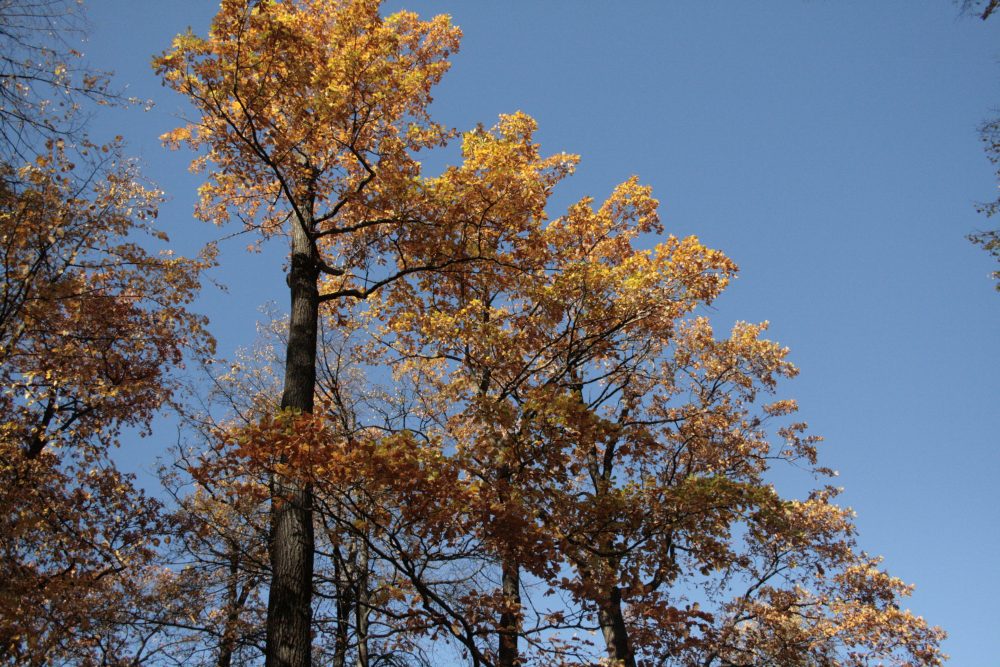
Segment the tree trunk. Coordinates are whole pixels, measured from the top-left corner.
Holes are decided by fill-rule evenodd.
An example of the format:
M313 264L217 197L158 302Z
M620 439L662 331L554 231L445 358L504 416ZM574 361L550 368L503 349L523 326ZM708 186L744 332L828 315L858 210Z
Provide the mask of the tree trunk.
M334 650L331 667L347 667L347 655L350 631L350 617L353 605L353 597L351 593L352 585L350 580L353 574L350 564L344 557L340 546L334 546L333 551L334 580L336 585L336 599L335 603L336 619Z
M356 667L369 667L368 641L369 623L371 611L370 605L369 572L369 562L370 558L368 545L365 539L361 539L356 560L357 570L356 618L357 636L357 652Z
M498 642L497 667L519 667L521 663L518 652L518 640L521 628L521 601L520 597L519 562L516 549L509 543L500 550L501 572L501 590L503 598L498 631ZM497 471L496 485L498 502L505 508L505 514L511 499L511 482L512 472L510 466L502 465ZM482 391L484 392L489 380L487 375L483 377Z
M621 606L621 594L619 586L613 586L607 597L600 605L598 614L599 621L606 644L607 655L613 664L625 667L636 667L635 657L629 645L627 628L625 624Z
M268 603L266 661L267 667L311 667L311 606L314 548L314 535L311 485L274 473L271 482L271 518L270 555L272 574ZM319 268L312 244L302 226L293 222L291 264L288 280L291 293L291 307L283 394L281 408L312 413L315 387L319 297L318 286Z
M518 640L520 632L521 601L520 594L519 565L512 554L504 554L502 562L502 591L504 599L504 609L500 617L499 646L497 667L519 667L521 663L518 650Z
M241 609L238 586L239 582L239 560L234 547L230 546L231 551L229 559L229 570L226 589L226 620L223 631L223 636L220 642L218 658L216 663L217 667L231 667L233 653L236 641L237 626Z

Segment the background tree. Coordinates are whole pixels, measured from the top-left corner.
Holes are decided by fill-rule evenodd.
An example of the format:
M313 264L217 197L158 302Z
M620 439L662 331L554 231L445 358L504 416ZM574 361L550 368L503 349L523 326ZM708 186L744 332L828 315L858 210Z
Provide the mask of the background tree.
M982 124L980 128L980 138L984 145L984 149L991 163L995 165L1000 164L1000 118L995 118ZM969 235L969 240L980 246L994 258L1000 261L1000 230L994 229L977 232ZM1000 7L1000 3L996 0L963 0L962 7L965 12L979 16L982 20L986 20ZM977 209L988 217L992 217L1000 208L1000 199L979 205ZM994 279L1000 280L1000 271L994 271L992 275ZM995 288L1000 291L999 281Z
M0 657L23 665L135 659L144 654L145 631L132 625L130 610L143 604L151 581L148 567L162 526L158 504L134 487L131 477L117 472L107 453L119 443L122 427L146 430L156 410L170 399L175 383L171 373L187 352L208 353L213 345L202 320L187 309L198 287L198 275L211 259L188 260L147 250L167 239L154 223L160 193L142 184L134 165L122 156L120 139L99 146L86 138L83 102L114 102L105 75L87 70L71 46L81 19L78 2L10 0L0 4L0 32L5 37L0 54L0 379L0 494L2 498L0 612Z
M361 353L346 327L323 328L319 350L317 418L289 419L275 402L283 365L275 350L284 348L288 321L282 318L267 323L257 344L211 380L214 388L208 399L222 409L218 415L211 410L187 415L198 441L179 458L168 488L191 487L175 494L179 505L172 563L183 568L178 575L165 575L162 586L174 601L172 611L159 620L172 658L184 664L219 664L223 657L238 655L242 665L255 662L265 654L253 591L241 600L247 582L268 580L269 565L259 552L266 543L267 478L279 473L313 485L317 533L314 567L315 605L311 624L314 657L338 665L428 665L415 638L423 635L422 621L408 610L398 569L381 554L403 552L393 540L408 534L397 503L387 492L384 474L370 474L373 436L365 433L375 422L391 427L391 420L377 418L362 426L360 415L374 405L373 415L389 404L383 397L366 396ZM233 619L236 654L227 650L222 619ZM392 451L379 452L381 463L397 473ZM422 564L434 561L433 553L414 554Z
M74 142L85 132L87 115L82 109L85 103L108 104L126 102L110 86L110 74L87 67L77 49L86 33L86 19L81 3L74 0L1 0L0 5L0 35L4 43L0 59L0 157L5 163L14 164L29 161L44 149L46 141L59 139Z
M155 595L164 602L161 613L148 617L148 624L157 629L157 640L163 647L164 659L180 665L212 665L216 667L254 663L263 654L265 610L262 585L268 578L266 545L267 541L266 480L247 474L236 477L215 478L199 474L198 462L185 453L179 456L174 468L162 471L161 477L176 503L170 514L170 543L161 552L159 561L169 565L156 580Z
M980 129L980 135L990 162L995 165L1000 163L1000 119L993 119L983 124ZM994 229L974 233L968 237L972 242L980 246L993 257L1000 262L1000 230ZM978 210L988 217L992 217L1000 208L1000 200L979 205ZM993 271L993 278L1000 280L1000 271ZM1000 291L1000 282L996 287Z

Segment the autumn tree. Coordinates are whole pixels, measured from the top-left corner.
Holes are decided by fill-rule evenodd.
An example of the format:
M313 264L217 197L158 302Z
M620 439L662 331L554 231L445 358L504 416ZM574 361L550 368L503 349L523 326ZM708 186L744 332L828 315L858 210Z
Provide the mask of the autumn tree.
M535 123L522 113L503 117L494 129L468 132L463 139L463 162L429 183L449 208L492 223L474 238L454 240L484 248L496 261L486 266L464 267L439 276L421 276L383 297L377 309L386 326L382 340L400 382L412 386L417 397L409 421L427 422L420 435L443 451L452 450L451 464L457 468L454 495L442 508L451 506L458 514L451 519L484 548L476 557L499 565L499 586L481 579L463 600L449 600L426 581L414 583L430 615L450 619L445 626L473 657L473 664L518 665L518 637L524 635L519 583L526 568L541 576L552 568L552 538L534 519L538 497L530 492L545 461L542 449L534 451L536 465L526 464L520 453L534 432L529 419L518 426L511 423L510 402L519 400L531 374L527 368L511 369L504 363L537 334L536 324L545 318L542 309L530 314L515 307L519 300L528 296L547 266L542 237L546 203L554 186L571 172L577 158L563 154L543 159L532 139ZM415 525L432 534L441 530L430 522L416 520ZM456 539L467 559L475 553ZM449 364L456 365L455 375L447 373Z
M144 599L156 536L163 528L157 504L133 486L132 479L116 470L107 452L119 443L122 428L146 430L156 410L169 399L174 383L171 372L189 351L206 353L212 348L202 320L187 309L198 287L198 275L211 259L189 260L150 250L167 239L154 223L161 194L143 183L133 164L123 156L120 139L98 145L85 136L86 102L115 102L105 75L87 69L71 46L81 19L78 3L59 0L9 0L0 4L0 170L0 371L4 389L0 398L0 548L3 552L0 592L0 657L19 664L102 661L109 663L135 654L142 630L129 629L130 611Z
M560 636L570 630L600 630L608 664L742 665L747 664L940 664L940 632L897 605L909 589L879 569L877 560L856 551L849 512L833 505L834 490L822 487L804 500L782 499L767 480L772 466L788 463L825 475L804 425L786 420L795 410L794 401L763 401L781 378L796 374L784 348L763 338L764 325L737 324L728 337L717 339L708 321L691 313L717 297L737 268L728 258L694 240L669 237L648 251L637 248L643 234L662 233L655 199L633 179L623 183L598 208L587 198L549 222L544 215L548 191L576 160L569 156L541 159L531 137L535 124L523 114L503 118L497 128L465 135L466 165L446 172L435 184L451 193L451 207L505 219L507 225L477 239L499 260L487 268L460 267L438 276L417 276L378 299L377 316L385 325L379 338L398 375L420 389L424 399L413 406L427 448L435 445L457 469L451 501L438 501L451 515L414 518L413 533L446 535L437 526L457 523L481 545L479 556L493 560L494 581L458 606L437 604L436 612L477 665L577 664L589 662L586 644ZM555 606L530 593L525 581L541 583L561 604ZM462 625L476 624L493 639L489 646L471 640ZM420 595L433 598L432 584L414 581Z
M897 605L908 589L855 549L849 518L824 487L804 500L782 499L768 481L768 469L778 460L815 469L814 441L795 422L769 430L796 411L792 401L763 401L780 379L795 374L784 349L763 337L764 325L739 324L721 340L695 311L718 297L736 266L695 239L667 238L651 250L640 250L642 235L662 233L651 191L630 178L599 206L587 198L550 222L545 215L549 192L576 164L573 156L540 157L531 119L519 113L464 135L462 163L436 178L424 178L413 153L443 143L450 134L428 118L429 89L442 77L459 35L443 17L424 23L408 12L382 18L375 0L224 1L207 38L182 34L156 64L166 83L188 96L199 116L164 139L203 151L194 167L209 170L198 215L219 223L235 218L252 231L289 238L288 282L291 300L280 403L253 420L219 430L213 479L264 470L271 504L266 664L305 666L313 654L314 590L330 587L333 662L342 662L350 649L362 663L374 643L373 618L400 637L451 638L473 665L589 664L595 656L574 631L600 630L608 664L863 664L867 661L938 663L940 633ZM378 337L359 365L391 363L398 382L420 390L349 409L340 375L326 389L318 381L320 323ZM538 586L560 602L539 601Z
M200 114L197 121L168 135L169 143L186 142L207 152L194 163L202 169L212 165L210 179L201 189L200 217L220 222L235 218L266 237L285 234L291 242L288 279L291 309L281 408L292 413L311 413L314 405L318 313L321 305L349 298L363 299L403 275L470 260L465 256L441 256L432 250L439 234L462 232L447 221L422 218L410 202L420 199L419 168L412 152L443 143L448 133L427 117L430 90L448 68L447 58L457 47L459 33L444 16L425 23L406 11L384 19L375 0L302 0L278 3L224 0L207 38L179 35L172 50L155 60L166 83L187 96ZM271 579L268 614L268 665L309 665L314 538L311 485L280 474L272 478ZM413 264L411 247L428 247L419 264Z
M392 419L372 418L369 406L386 407L384 398L368 395L361 348L352 337L352 326L322 327L319 342L316 414L296 417L281 412L277 399L283 361L275 354L287 341L287 318L268 320L254 346L212 373L211 390L201 401L202 409L185 414L192 445L181 450L167 477L178 504L170 561L175 571L162 577L160 596L172 600L172 610L160 619L163 637L158 641L171 645L170 656L184 664L226 664L238 655L240 664L250 664L264 654L262 613L253 603L258 592L253 586L269 579L268 564L260 552L267 544L266 520L267 478L278 473L312 483L316 534L313 584L315 601L311 625L314 658L335 665L424 664L416 638L423 635L419 617L407 611L398 570L384 556L399 553L392 539L406 532L392 490L386 488L386 474L375 473L370 454L392 426ZM402 462L386 447L377 456L390 474L402 471ZM423 563L434 559L433 553L420 553Z
M4 243L0 280L0 371L5 389L0 401L2 424L5 566L4 586L17 604L3 608L7 629L49 617L54 636L69 635L87 621L80 600L90 585L98 590L128 568L134 555L149 554L147 540L157 519L151 503L107 459L108 450L118 444L122 427L146 429L157 409L171 396L170 368L180 365L186 350L211 348L201 320L187 311L203 262L151 254L139 244L142 234L161 235L151 225L157 194L137 184L134 170L110 149L107 165L84 187L58 144L49 155L19 168L5 167L0 193L0 223ZM51 633L37 628L8 637L9 647L33 637L40 642ZM48 607L45 611L32 608L31 600ZM42 656L46 651L36 646L30 653Z

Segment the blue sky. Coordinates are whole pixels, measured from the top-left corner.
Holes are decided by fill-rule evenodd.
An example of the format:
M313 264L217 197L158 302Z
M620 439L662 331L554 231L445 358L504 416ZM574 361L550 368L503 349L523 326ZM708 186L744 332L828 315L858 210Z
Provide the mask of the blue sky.
M558 192L552 212L588 193L600 198L633 173L655 189L668 233L697 236L735 259L742 272L711 313L721 330L736 320L771 321L771 337L789 346L802 375L782 388L782 394L797 399L814 432L824 435L823 461L840 471L844 502L857 510L861 546L885 557L889 571L918 586L910 607L951 634L945 648L959 667L995 666L1000 592L997 568L1000 545L1000 458L996 422L1000 384L1000 300L987 275L994 267L987 255L967 242L963 235L991 223L974 212L974 202L995 198L997 183L975 129L1000 104L1000 17L989 23L962 17L951 0L771 0L760 2L533 0L393 0L387 7L451 14L466 36L432 108L438 120L461 129L494 121L498 113L524 110L538 120L543 151L581 153L582 167ZM217 6L212 0L88 0L94 32L86 51L94 65L115 70L130 94L157 101L153 112L106 113L95 119L94 134L124 134L149 175L171 198L160 217L180 248L189 250L222 233L190 218L197 178L185 172L190 155L161 150L156 136L177 125L184 102L158 84L147 63L187 26L203 34ZM270 299L285 304L280 246L247 256L240 240L228 243L215 278L229 287L228 294L209 288L199 307L210 316L224 355L253 340L257 306ZM122 449L126 466L145 467L175 437L172 430Z

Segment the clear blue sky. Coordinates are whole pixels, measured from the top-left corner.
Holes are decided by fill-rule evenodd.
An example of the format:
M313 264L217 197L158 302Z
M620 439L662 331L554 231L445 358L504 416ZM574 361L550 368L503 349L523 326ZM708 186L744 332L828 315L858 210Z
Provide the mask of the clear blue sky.
M771 336L789 346L803 375L781 388L800 402L803 416L825 438L824 461L840 471L845 503L856 509L862 547L885 556L889 571L919 586L909 606L950 633L946 648L958 667L996 666L1000 611L1000 451L996 426L1000 393L1000 299L987 276L995 265L963 235L991 223L974 212L974 202L996 197L996 180L974 130L1000 103L1000 16L988 23L960 16L952 0L792 0L749 2L555 0L393 1L389 7L450 14L465 32L463 46L438 93L434 111L440 121L464 129L520 108L538 119L543 150L578 152L584 158L578 174L559 193L559 205L591 193L598 198L633 173L655 188L669 233L696 234L740 263L741 276L718 303L712 319L725 329L735 319L772 321ZM133 95L156 100L154 111L99 117L95 132L122 133L147 164L147 173L173 198L160 217L180 246L187 248L220 233L190 219L196 179L185 172L189 155L162 151L155 137L174 126L184 104L154 79L147 62L188 25L203 34L217 5L211 0L88 0L94 33L87 51L95 65L114 69ZM202 301L225 355L253 339L257 305L270 299L285 305L280 248L247 257L236 240L214 276L231 288L226 296L210 290ZM143 466L175 438L171 430L122 450L128 466Z

